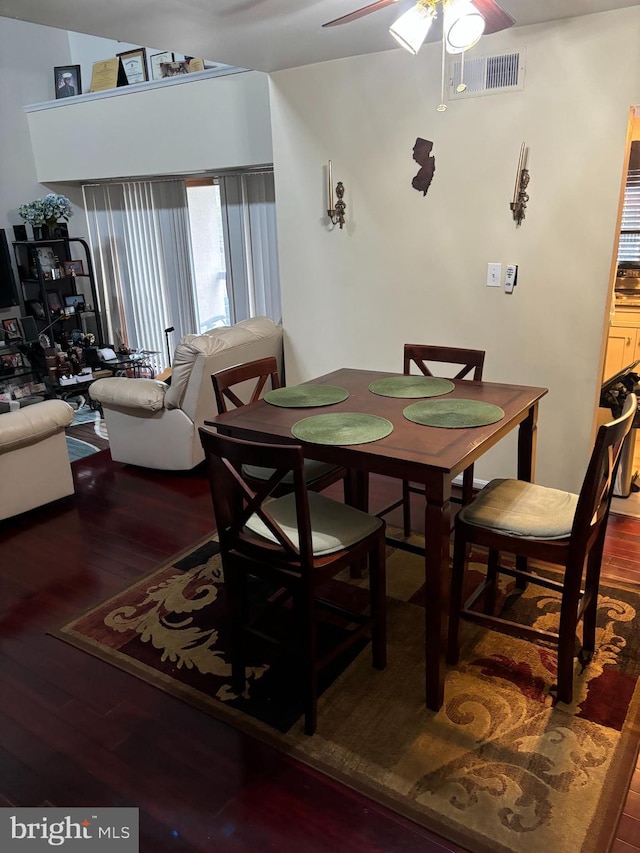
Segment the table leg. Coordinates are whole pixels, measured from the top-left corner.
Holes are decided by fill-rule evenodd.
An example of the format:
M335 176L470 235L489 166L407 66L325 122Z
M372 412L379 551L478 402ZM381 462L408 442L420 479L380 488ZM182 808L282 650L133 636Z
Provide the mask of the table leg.
M426 701L427 707L434 711L439 710L444 700L445 657L450 594L450 559L449 554L450 532L450 508L451 482L439 481L436 488L427 487L426 492L425 525L425 667Z
M349 469L346 476L345 483L345 502L349 505L355 507L364 511L368 511L369 493L369 478L367 472ZM362 558L350 565L350 578L355 579L362 578L366 567L366 558Z
M538 405L537 403L529 409L527 418L520 423L518 439L517 478L529 482L534 482L535 463L537 436L537 427ZM516 571L527 572L527 558L523 556L516 556ZM524 590L527 585L526 579L520 575L516 575L515 584L517 589Z

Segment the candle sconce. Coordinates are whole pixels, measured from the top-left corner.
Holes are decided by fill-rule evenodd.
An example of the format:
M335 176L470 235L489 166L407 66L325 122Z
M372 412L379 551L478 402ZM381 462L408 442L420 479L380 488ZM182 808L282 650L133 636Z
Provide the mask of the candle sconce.
M336 184L335 193L337 199L334 205L332 170L332 163L330 159L328 162L328 203L327 214L330 220L333 225L339 225L340 229L343 229L345 222L345 215L346 205L343 200L344 192L344 184L340 181Z
M327 211L329 218L333 225L339 225L340 229L344 228L345 220L345 215L346 203L343 201L344 189L343 183L339 181L336 186L335 193L336 191L337 200L332 208L330 207Z
M529 183L530 177L529 172L526 166L528 150L525 147L524 141L521 147L516 176L513 198L509 205L517 225L520 226L525 216L527 203L530 197L526 191Z

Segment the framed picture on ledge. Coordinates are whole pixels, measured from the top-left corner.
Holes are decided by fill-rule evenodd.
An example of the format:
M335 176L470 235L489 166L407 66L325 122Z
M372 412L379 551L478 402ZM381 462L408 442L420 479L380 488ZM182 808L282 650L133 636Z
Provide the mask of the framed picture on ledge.
M144 48L139 48L132 50L123 52L117 54L122 63L128 84L132 84L144 82L148 80L148 75Z
M171 63L174 59L174 54L171 52L163 52L150 55L149 60L151 71L151 80L160 80L163 76L161 67L161 63Z
M69 97L81 94L81 65L70 65L68 66L62 66L54 67L54 76L55 98L57 99Z

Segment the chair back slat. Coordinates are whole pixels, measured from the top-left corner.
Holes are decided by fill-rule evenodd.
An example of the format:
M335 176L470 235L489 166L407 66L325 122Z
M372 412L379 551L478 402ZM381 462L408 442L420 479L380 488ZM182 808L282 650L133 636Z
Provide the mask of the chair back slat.
M637 408L637 397L633 394L628 394L622 414L618 419L600 426L580 493L571 534L571 549L578 552L587 551L591 542L600 535L604 535L614 483L623 443L631 428Z
M212 499L222 551L235 551L253 559L259 559L261 553L269 552L269 560L277 556L281 562L295 564L299 570L309 569L312 559L311 527L302 448L298 445L276 445L245 441L221 435L203 427L199 431L206 460ZM294 543L269 512L269 503L281 482L289 473L293 475L292 491L294 496L299 543ZM247 530L246 523L252 515L258 516L278 542L273 543ZM247 465L274 469L268 479L257 484L252 479L250 485L243 473Z
M445 378L463 379L473 372L472 380L481 381L485 356L485 351L473 349L416 344L404 344L404 358L403 373L406 375L410 374L412 365L416 366L424 376L435 376L427 362L432 362L459 366L463 366L455 375Z
M219 415L228 411L227 402L231 403L235 409L249 403L253 403L260 399L267 383L270 379L272 389L279 388L280 384L277 368L277 360L273 356L233 366L215 373L211 377ZM251 385L246 389L242 399L234 388L255 379L255 384Z

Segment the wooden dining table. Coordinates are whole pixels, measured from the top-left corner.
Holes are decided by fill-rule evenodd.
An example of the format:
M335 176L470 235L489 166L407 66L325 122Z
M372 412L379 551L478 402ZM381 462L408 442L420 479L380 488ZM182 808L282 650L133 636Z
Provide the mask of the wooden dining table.
M451 507L452 480L518 426L517 478L533 482L534 472L538 402L547 392L547 388L480 381L455 380L453 389L446 397L481 401L499 406L504 412L502 420L485 426L450 428L426 426L412 422L403 415L403 410L416 400L373 394L368 386L376 380L398 374L358 369L342 368L306 383L337 386L349 391L348 399L330 406L300 409L275 406L261 400L215 417L205 423L228 435L263 442L292 442L302 444L306 457L340 465L353 472L359 484L353 493L359 495L355 503L366 501L366 484L369 474L375 473L424 485L425 494L425 539L424 560L425 582L425 682L427 707L436 711L442 706L444 695L445 655L449 600ZM351 412L378 415L393 423L393 431L384 439L356 445L326 445L300 441L292 436L291 427L302 418L329 412Z

